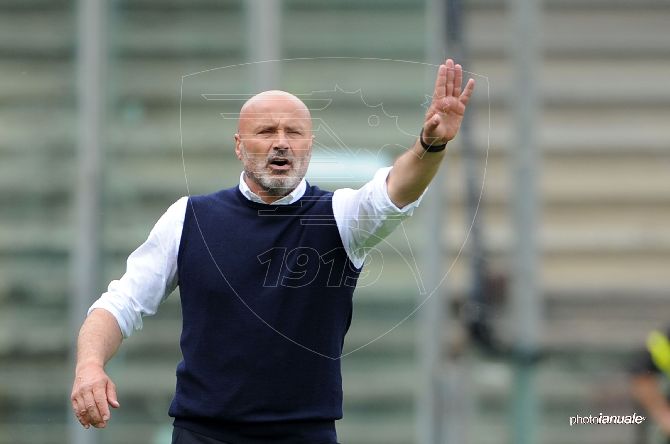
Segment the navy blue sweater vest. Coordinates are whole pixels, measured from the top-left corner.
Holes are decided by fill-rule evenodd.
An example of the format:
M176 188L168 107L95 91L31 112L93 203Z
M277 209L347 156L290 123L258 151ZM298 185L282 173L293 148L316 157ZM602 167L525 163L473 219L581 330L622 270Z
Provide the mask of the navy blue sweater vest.
M178 365L176 393L169 412L175 419L175 425L229 442L335 443L334 420L342 417L342 390L340 360L344 338L351 322L353 293L359 272L350 261L343 247L332 211L332 193L308 185L304 196L292 205L268 205L248 201L236 187L211 194L189 198L178 256L178 274L183 316L181 343L183 361ZM263 436L263 429L272 435ZM240 430L236 436L230 430Z

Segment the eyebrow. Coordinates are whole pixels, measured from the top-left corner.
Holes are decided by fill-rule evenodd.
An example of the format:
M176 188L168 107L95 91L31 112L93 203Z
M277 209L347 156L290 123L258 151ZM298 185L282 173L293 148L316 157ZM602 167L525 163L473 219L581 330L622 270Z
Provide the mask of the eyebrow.
M261 131L270 129L275 130L278 126L278 124L274 123L270 124L262 124L255 127L254 126L254 131ZM286 125L285 128L290 131L296 131L303 132L306 131L302 128L298 126Z
M299 127L292 126L287 124L286 129L292 131L296 131L303 132L304 130L303 128Z

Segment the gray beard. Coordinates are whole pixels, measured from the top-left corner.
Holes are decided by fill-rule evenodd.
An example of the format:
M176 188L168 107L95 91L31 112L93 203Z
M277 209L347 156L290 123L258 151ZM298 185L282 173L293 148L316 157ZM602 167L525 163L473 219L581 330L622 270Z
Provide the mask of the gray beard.
M277 197L283 197L287 195L298 186L302 178L294 175L291 175L283 177L274 177L264 174L258 174L245 169L245 175L260 186L267 195Z
M284 175L280 176L273 176L267 165L271 156L260 161L257 159L249 159L246 152L246 148L241 144L244 155L248 159L244 163L244 174L251 180L260 186L265 195L280 198L287 195L298 186L306 172L309 158L297 163L295 159L291 159L293 168ZM252 171L255 167L259 171Z

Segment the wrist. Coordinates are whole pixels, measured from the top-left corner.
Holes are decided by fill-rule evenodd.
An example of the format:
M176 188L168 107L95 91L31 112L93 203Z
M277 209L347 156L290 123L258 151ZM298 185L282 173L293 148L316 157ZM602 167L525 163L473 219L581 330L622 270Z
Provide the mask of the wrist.
M440 144L436 144L436 141L432 141L432 143L428 143L424 140L423 135L424 129L422 128L419 135L419 141L421 145L425 152L432 152L430 153L440 152L446 150L447 142Z
M104 370L104 364L96 360L92 359L88 359L88 360L77 362L75 369L75 373L79 373L83 371L92 370L90 369L99 370Z

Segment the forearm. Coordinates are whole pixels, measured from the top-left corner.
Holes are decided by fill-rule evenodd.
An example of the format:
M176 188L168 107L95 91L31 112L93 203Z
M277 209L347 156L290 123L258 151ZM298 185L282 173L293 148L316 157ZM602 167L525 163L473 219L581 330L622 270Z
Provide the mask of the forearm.
M417 141L412 148L397 158L387 179L388 196L397 207L401 208L410 203L415 201L421 196L437 173L447 150L433 153L425 151L417 139Z
M464 89L462 89L463 73L461 65L455 64L450 58L439 67L431 103L426 112L420 135L412 148L398 158L395 163L387 180L387 189L389 197L396 206L401 208L410 203L415 201L420 197L436 174L445 155L445 150L434 152L425 150L422 144L433 150L437 149L455 138L461 124L468 103L473 92L475 83L473 79L468 80Z
M632 386L632 392L633 396L647 411L657 422L665 421L665 418L670 417L670 406L661 391L656 377L652 375L641 375L633 377Z
M88 316L81 327L78 338L77 349L77 369L90 365L94 365L102 367L111 359L118 349L123 339L121 331L115 318L109 311L102 309L95 309Z

